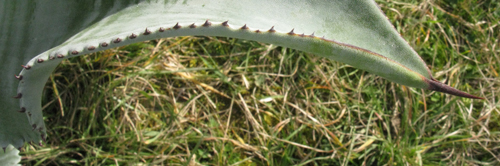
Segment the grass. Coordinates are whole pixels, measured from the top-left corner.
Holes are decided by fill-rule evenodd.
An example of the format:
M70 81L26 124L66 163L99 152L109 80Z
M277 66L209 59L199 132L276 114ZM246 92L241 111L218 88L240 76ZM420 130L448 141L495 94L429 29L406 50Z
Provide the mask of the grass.
M377 1L395 27L427 63L437 79L461 90L487 98L483 100L472 100L424 90L410 88L387 81L379 77L347 65L291 49L245 40L215 37L178 37L138 43L64 61L52 75L46 86L44 96L44 112L49 138L45 147L29 146L22 152L25 165L500 165L500 80L498 74L500 70L500 5L495 0L464 0L448 1L442 0L418 2L411 0L388 1Z

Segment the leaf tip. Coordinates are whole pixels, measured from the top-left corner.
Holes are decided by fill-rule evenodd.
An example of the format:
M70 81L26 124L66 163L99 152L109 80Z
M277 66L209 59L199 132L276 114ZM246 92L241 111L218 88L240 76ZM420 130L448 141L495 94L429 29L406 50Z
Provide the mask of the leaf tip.
M472 95L461 91L454 88L450 86L440 82L432 78L433 79L427 79L425 80L428 84L429 85L428 89L431 90L445 93L457 96L475 99L482 99L484 100L485 98Z

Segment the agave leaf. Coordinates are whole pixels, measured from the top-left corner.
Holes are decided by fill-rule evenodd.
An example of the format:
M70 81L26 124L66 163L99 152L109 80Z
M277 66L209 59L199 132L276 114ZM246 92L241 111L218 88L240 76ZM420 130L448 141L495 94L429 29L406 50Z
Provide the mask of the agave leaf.
M5 166L14 166L18 165L20 166L20 164L17 164L20 162L21 158L21 157L19 154L19 150L15 149L12 145L10 145L8 146L2 150L0 150L0 165Z
M26 114L19 113L20 110L19 99L12 98L17 95L17 88L20 81L14 76L19 74L20 66L27 63L31 59L37 55L49 49L62 43L70 37L101 19L137 2L131 0L109 1L85 1L84 3L73 1L58 0L54 1L50 0L7 0L0 2L0 71L0 98L0 147L7 147L8 144L12 144L17 148L21 147L25 142L39 142L42 138L40 132L32 130L33 126L30 124ZM42 88L45 83L46 79L41 80L36 80ZM33 101L37 104L41 104L41 101Z
M64 59L142 41L175 36L198 35L233 37L269 43L297 49L342 62L378 75L391 81L412 87L441 91L465 97L478 98L452 88L433 79L425 63L401 37L372 0L300 1L278 0L271 1L265 0L238 1L230 0L190 0L182 1L168 0L146 1L129 1L117 0L85 2L36 0L22 1L9 0L0 6L1 23L0 31L4 34L0 40L0 67L4 72L0 73L1 96L0 100L2 116L0 122L0 146L4 147L10 144L19 147L26 141L38 141L45 138L46 129L43 120L41 104L41 96L46 80L57 65ZM14 74L18 74L19 81L15 80ZM11 96L15 96L21 100L14 100ZM15 110L24 111L26 115L20 113Z

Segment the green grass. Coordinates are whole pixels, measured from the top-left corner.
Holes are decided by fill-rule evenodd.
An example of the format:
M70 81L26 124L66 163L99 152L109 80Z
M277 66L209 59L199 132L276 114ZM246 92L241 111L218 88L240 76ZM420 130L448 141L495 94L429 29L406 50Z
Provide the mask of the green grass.
M427 63L437 79L461 90L486 98L485 100L472 100L424 90L410 88L389 82L379 77L344 64L295 50L251 41L214 37L178 37L138 43L64 61L51 77L46 86L43 100L45 120L48 130L48 143L43 146L27 146L22 153L25 165L410 165L500 165L500 60L500 4L494 0L442 0L419 2L412 0L377 1L395 27Z

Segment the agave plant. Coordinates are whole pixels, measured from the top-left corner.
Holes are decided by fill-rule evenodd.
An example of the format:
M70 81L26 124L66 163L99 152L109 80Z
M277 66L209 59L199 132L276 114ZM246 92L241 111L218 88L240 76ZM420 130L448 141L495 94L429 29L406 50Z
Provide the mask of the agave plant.
M1 27L0 49L1 65L0 82L1 88L0 146L9 153L0 154L4 156L18 152L13 148L6 148L10 145L19 148L26 142L40 142L46 139L46 128L44 124L41 105L41 97L45 81L60 62L65 59L146 40L177 36L198 35L232 37L270 43L309 52L319 56L342 62L380 76L386 79L406 86L443 92L469 98L480 98L460 91L435 80L424 62L391 25L374 1L370 0L302 1L274 0L275 1L259 0L244 1L218 0L207 1L199 0L178 1L174 0L156 0L70 1L28 0L24 1L8 0L0 4ZM19 158L8 157L15 160Z

